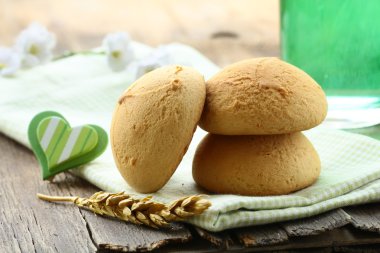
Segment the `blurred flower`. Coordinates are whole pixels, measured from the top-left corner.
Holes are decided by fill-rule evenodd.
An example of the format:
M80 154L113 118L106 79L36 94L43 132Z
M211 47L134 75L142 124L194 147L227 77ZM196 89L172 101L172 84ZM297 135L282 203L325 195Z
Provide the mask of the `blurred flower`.
M51 33L43 26L37 23L33 23L20 33L16 41L15 49L18 51L22 58L22 67L32 67L46 62L52 59L52 51L56 44L55 36Z
M118 32L120 33L113 33L109 34L105 37L103 41L103 45L106 49L107 59L109 65L112 70L117 71L121 71L125 69L127 65L133 60L134 56L133 52L130 45L130 39L127 33Z
M136 79L149 72L155 69L169 64L169 52L166 46L161 46L156 49L149 55L145 58L141 60L138 64L137 68Z
M20 68L21 64L21 59L19 54L14 50L9 48L1 47L0 48L0 75L3 76L10 76L12 75Z

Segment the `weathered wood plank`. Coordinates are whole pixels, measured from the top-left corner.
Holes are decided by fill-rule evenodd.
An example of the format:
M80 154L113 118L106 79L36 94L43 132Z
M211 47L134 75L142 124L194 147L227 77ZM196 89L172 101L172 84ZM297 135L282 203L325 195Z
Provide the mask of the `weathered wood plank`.
M202 238L208 241L212 244L219 248L224 249L228 249L233 243L233 241L230 235L226 232L213 233L197 227L194 227L195 230L198 235Z
M185 253L206 252L210 253L213 252L235 252L233 251L227 250L222 248L214 247L208 241L204 240L202 240L198 238L187 243L170 244L170 245L161 248L153 251L155 253L175 253L173 252L179 253L177 252Z
M270 245L286 242L288 239L286 232L282 228L277 225L264 225L262 226L250 227L233 230L232 231L243 245L247 247L257 246Z
M336 247L349 247L359 245L380 244L380 237L377 233L361 231L349 226L344 226L346 227L342 227L316 235L297 237L289 237L287 242L282 243L275 245L261 246L253 245L253 247L247 248L247 252L249 251L253 252L278 251L294 251L308 249L324 249L322 250L330 249ZM244 248L243 250L236 250L240 252L245 252Z
M281 225L288 235L289 236L303 236L320 234L320 233L335 229L336 228L344 226L350 223L350 216L341 209L337 209L325 213L307 218L290 221L286 222Z
M0 204L0 247L3 252L65 252L69 251L80 252L92 252L96 250L95 245L102 249L112 248L122 250L150 250L169 242L181 242L186 241L178 238L189 238L189 232L175 232L163 235L162 231L155 235L153 231L146 233L143 228L125 224L118 221L98 217L87 211L81 210L72 205L48 203L37 200L35 196L36 191L56 195L75 195L90 196L96 189L87 183L77 178L67 174L59 175L53 183L41 182L37 163L29 151L3 136L0 136ZM347 228L336 229L316 236L296 237L290 238L288 243L284 243L286 234L272 225L235 230L234 234L247 246L256 246L249 250L275 250L298 249L318 247L339 247L364 244L380 243L380 237L377 233L365 232L360 232ZM377 205L372 204L367 207L354 207L346 208L351 216L356 218L356 223L361 218L371 215L377 216ZM132 237L128 235L140 233L152 237L142 242L137 241L141 236ZM238 247L232 247L230 252L242 250ZM197 248L192 246L188 246L188 252ZM273 243L281 243L273 246L264 246ZM211 250L206 244L203 249ZM178 246L167 247L174 249Z
M129 252L150 251L161 247L171 243L185 243L192 239L192 236L190 232L183 224L175 224L172 229L162 230L157 230L124 222L114 219L99 217L89 211L83 210L82 212L88 224L89 229L95 242L99 249L104 250L108 249L125 252Z
M104 250L108 249L125 252L146 251L150 251L171 243L184 242L191 240L191 233L183 224L175 224L172 226L172 230L155 230L142 226L138 226L110 218L98 216L87 210L79 209L80 212L86 224L89 233L94 243L99 250ZM60 183L67 183L72 194L70 195L89 196L99 189L97 189L86 182L78 183L81 180L67 173L65 180ZM46 204L59 205L61 209L68 208L78 208L72 204L50 203L43 203Z
M43 182L40 178L38 165L31 152L5 137L1 135L0 140L0 204L0 249L4 248L6 252L93 252L97 249L117 249L123 251L143 251L152 250L173 242L185 242L191 239L191 232L181 224L174 225L173 230L155 230L122 222L115 220L96 216L92 213L70 204L54 203L48 203L37 199L35 193L40 192L55 195L66 195L89 196L98 189L86 182L69 174L62 174L57 176L53 183Z
M58 184L54 184L43 182L40 178L37 162L29 151L0 134L0 225L0 246L1 252L94 252L96 248L86 228L86 224L77 208L66 208L59 205L52 205L38 200L35 195L38 191L54 195L69 195L68 185L63 174L57 177Z
M349 215L351 216L351 224L355 227L359 229L380 233L380 203L375 203L371 204L357 206L345 207L343 210Z

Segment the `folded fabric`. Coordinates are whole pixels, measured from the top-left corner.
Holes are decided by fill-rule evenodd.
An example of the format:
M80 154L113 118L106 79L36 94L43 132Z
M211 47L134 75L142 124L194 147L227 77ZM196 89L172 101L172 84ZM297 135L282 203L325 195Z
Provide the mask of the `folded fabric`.
M380 113L380 98L376 97L362 97L330 96L328 98L329 108L329 112L323 125L328 128L333 129L343 129L350 132L362 134L380 140L380 119L378 116Z
M322 174L315 184L303 190L285 196L260 197L208 194L212 205L209 210L200 216L192 218L189 222L211 231L219 231L230 228L269 223L311 216L335 208L348 205L371 202L380 200L380 142L365 136L340 131L317 128L304 133L315 146L321 158L322 164ZM76 54L27 71L19 72L15 78L0 78L0 131L10 137L29 147L27 139L27 126L34 115L41 111L52 110L60 112L73 126L84 124L98 124L108 132L115 103L122 92L134 81L136 72L138 61L150 53L152 49L142 44L133 43L136 59L125 71L115 73L108 68L105 56L100 54ZM118 172L109 147L104 154L94 161L73 171L77 175L106 191L124 191L137 194L127 185ZM192 160L195 149L205 132L198 129L190 146L178 169L165 187L152 195L161 201L168 202L176 198L191 194L207 193L196 186L191 175ZM170 62L194 67L204 74L206 79L219 70L216 66L194 49L180 44L172 44L167 47L170 57Z

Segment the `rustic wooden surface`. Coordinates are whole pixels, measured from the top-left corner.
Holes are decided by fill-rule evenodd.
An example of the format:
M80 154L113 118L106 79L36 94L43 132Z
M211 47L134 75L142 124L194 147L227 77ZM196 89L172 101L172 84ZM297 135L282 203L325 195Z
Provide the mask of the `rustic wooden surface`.
M375 205L371 204L373 205L367 205L366 204L365 209L356 207L349 207L345 208L346 213L351 217L353 226L359 229L380 233L380 217L379 206L375 204Z
M34 194L38 192L55 195L74 195L89 196L97 189L82 180L67 174L58 175L54 183L43 182L40 178L38 166L30 151L4 136L0 136L0 252L87 252L144 251L171 252L224 252L272 251L281 252L300 252L306 249L310 252L379 252L380 244L380 205L374 204L340 209L307 219L263 226L231 230L220 233L214 233L188 226L179 225L176 231L158 231L96 216L89 212L68 204L55 204L39 201ZM193 46L221 66L246 58L261 56L279 56L279 5L277 0L207 0L159 0L155 1L147 0L65 0L0 0L0 46L11 46L18 32L34 20L45 25L56 34L58 42L56 53L61 53L67 50L79 51L97 47L106 33L117 31L128 31L132 38L152 46L178 41Z
M59 176L57 184L50 184L42 183L38 176L39 171L36 171L36 162L31 153L7 138L0 137L0 176L1 180L0 211L1 228L0 239L0 248L7 252L65 252L91 252L96 249L92 241L84 219L80 210L72 208L64 208L58 205L41 205L41 202L37 200L35 194L37 191L61 195L70 195L75 188L82 187L87 194L95 188L76 183L74 179L67 180L64 175ZM71 240L70 244L66 243Z
M283 223L282 227L286 232L290 236L304 236L316 234L327 231L332 230L336 228L344 226L350 223L351 218L346 212L341 209L337 209L324 213L320 215L311 217L296 221L292 221Z
M229 230L221 233L213 233L200 229L177 224L173 230L156 230L96 216L88 211L80 209L71 204L49 203L38 200L35 194L39 192L54 195L68 195L91 196L97 189L86 182L67 173L62 174L55 178L53 183L41 181L37 162L30 151L4 136L0 134L0 175L1 181L0 188L0 252L104 252L108 250L119 251L150 251L158 249L162 252L194 252L194 250L213 252L224 251L238 252L251 251L282 251L312 248L323 248L323 250L346 250L355 245L355 252L361 252L357 245L364 245L366 253L375 244L380 244L380 205L376 203L367 205L340 209L306 219L268 225Z
M69 174L61 174L55 178L53 183L45 182L41 180L37 162L30 151L11 140L1 135L0 140L0 176L1 180L0 189L0 252L93 252L97 249L115 249L127 251L152 250L171 242L185 242L191 239L191 232L182 225L178 225L176 230L170 231L150 229L110 219L101 219L88 211L77 208L69 204L55 203L46 203L36 198L36 193L40 192L52 195L70 195L91 196L97 189L84 181Z

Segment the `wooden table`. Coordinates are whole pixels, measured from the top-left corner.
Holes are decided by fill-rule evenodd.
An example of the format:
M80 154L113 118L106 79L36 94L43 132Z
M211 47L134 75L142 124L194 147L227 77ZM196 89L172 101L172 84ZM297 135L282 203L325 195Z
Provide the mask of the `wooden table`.
M35 194L39 192L54 195L70 195L91 196L97 189L86 182L67 173L59 175L53 183L43 182L40 178L37 161L30 151L6 137L0 134L0 175L1 181L0 188L0 252L85 252L104 251L110 249L121 251L148 251L161 248L160 252L192 252L196 250L201 251L214 252L225 251L238 252L272 250L289 252L290 249L318 248L324 252L331 252L325 250L355 250L352 252L365 252L369 250L380 248L380 208L378 204L345 208L336 210L317 216L306 219L269 225L230 230L220 233L212 233L187 225L177 224L173 230L156 230L126 223L111 219L99 217L88 211L80 209L73 205L57 203L47 203L37 199Z
M71 205L46 203L37 199L35 194L39 192L54 195L72 195L89 196L98 189L84 181L67 173L59 175L53 183L43 182L40 178L38 164L30 151L4 136L0 134L0 252L92 252L123 251L192 252L196 251L209 252L229 251L233 252L264 251L298 252L297 250L314 248L313 252L377 252L380 245L380 206L376 204L339 209L328 213L302 220L248 228L230 230L220 233L212 233L187 225L177 224L174 230L155 230L100 217ZM134 39L153 46L174 41L190 44L221 66L245 58L261 56L279 56L279 31L278 2L274 0L269 1L247 0L229 1L211 0L207 1L197 0L187 1L163 0L159 1L93 0L44 1L40 0L0 0L0 36L2 45L11 45L18 32L30 22L36 20L46 25L57 34L58 44L58 53L68 49L78 51L98 46L106 33L116 31L128 31Z

